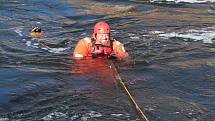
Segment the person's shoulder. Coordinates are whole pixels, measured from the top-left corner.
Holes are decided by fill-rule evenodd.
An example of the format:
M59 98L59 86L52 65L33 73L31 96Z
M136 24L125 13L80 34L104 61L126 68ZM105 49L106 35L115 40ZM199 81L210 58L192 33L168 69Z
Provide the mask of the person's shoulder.
M117 46L122 45L122 43L114 38L112 40L113 44Z
M84 37L80 39L79 42L81 41L82 42L87 43L91 43L91 38L89 37Z

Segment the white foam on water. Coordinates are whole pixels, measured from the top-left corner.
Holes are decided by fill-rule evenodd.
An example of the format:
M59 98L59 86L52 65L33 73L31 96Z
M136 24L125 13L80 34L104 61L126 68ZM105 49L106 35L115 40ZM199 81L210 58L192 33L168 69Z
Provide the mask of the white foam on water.
M31 41L27 41L26 44L27 46L31 46Z
M204 31L198 30L200 31L194 32L182 33L178 33L174 32L170 33L161 34L158 36L165 37L169 37L167 38L174 37L179 37L189 39L193 39L195 41L203 41L203 43L214 43L212 39L215 38L215 31Z
M121 116L129 118L130 116L130 114L128 113L124 114L118 113L112 113L114 114L110 114L110 115L118 117L123 117Z
M69 117L66 116L68 115L61 112L53 112L51 113L50 113L44 117L42 119L46 121L51 121L57 118L64 118L64 119Z
M22 37L23 36L22 31L21 29L23 28L15 28L14 32L15 32L20 36Z
M168 32L170 33L166 32L166 33L162 31L153 31L149 33L152 34L156 34L156 35L161 37L165 39L167 39L173 37L179 37L187 39L192 39L194 41L202 41L204 43L213 43L215 42L214 38L215 40L215 28L207 27L209 28L203 28L200 30L192 29L182 32ZM212 29L214 30L211 30Z
M70 119L73 120L77 120L75 119L79 118L83 121L87 121L92 118L102 117L101 116L103 115L100 113L95 111L91 111L87 113L82 115L81 114L77 114L73 115Z
M27 41L26 44L28 47L39 48L37 46L33 46L32 42L31 41Z
M115 34L119 34L119 31L113 30L111 30L111 33Z
M215 2L215 0L150 0L150 2L168 2L181 3L183 2L188 3L204 3L211 2Z
M58 54L63 52L68 49L70 48L61 48L63 47L55 48L51 48L47 46L48 47L44 46L46 47L41 47L42 48L41 49L49 51L49 52ZM40 48L39 44L40 45L38 42L27 41L26 44L28 47L39 48Z
M34 46L38 46L40 44L38 43L33 43Z
M79 119L79 115L74 115L70 118L72 121L77 119L78 117Z
M123 116L123 114L110 114L113 116L119 117Z
M137 36L134 36L129 38L134 39L136 40L141 39Z
M179 112L173 112L168 114L171 114L176 115L181 113Z
M32 43L31 41L27 41L26 44L28 47L39 48L38 44L39 46L39 44Z
M7 118L0 118L0 121L9 121L9 119Z
M147 110L149 111L153 111L156 110L152 107L148 107Z
M215 2L215 0L176 0L176 3L184 2L191 3L204 3L211 2Z
M160 34L165 32L162 31L153 31L150 33L155 34Z
M49 51L49 52L58 54L63 52L64 51L68 49L69 48L60 48L62 47L58 48L54 48L44 47L42 49Z
M88 119L92 118L101 117L103 115L101 113L94 111L90 111L90 112L83 115L82 114L81 120L84 121L88 121Z
M134 36L136 35L132 33L128 33L129 36Z
M132 33L130 33L128 34L129 38L130 38L134 40L139 40L141 38Z

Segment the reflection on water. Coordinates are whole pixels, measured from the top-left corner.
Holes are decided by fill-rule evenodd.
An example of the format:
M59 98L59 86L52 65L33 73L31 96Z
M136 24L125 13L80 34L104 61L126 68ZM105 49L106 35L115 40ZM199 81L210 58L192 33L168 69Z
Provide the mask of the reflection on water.
M105 58L95 58L93 59L89 58L91 59L77 60L73 60L73 66L71 70L72 70L72 74L73 72L76 76L80 76L83 77L83 76L88 78L88 82L93 81L91 82L95 84L97 80L102 86L103 87L113 87L115 82L115 81L112 70L110 67L109 62L110 64L110 60L108 60Z
M130 59L124 62L113 61L123 79L135 98L150 120L162 121L171 120L199 121L215 119L215 93L214 86L215 74L214 23L215 19L211 3L197 4L175 3L156 2L152 4L137 0L121 1L99 1L75 0L71 1L47 0L40 0L24 1L0 1L0 87L0 120L80 120L84 121L91 120L134 120L138 121L141 120L130 101L114 78L113 72L109 66L110 61L103 58L76 60L71 59L71 53L78 39L84 36L90 36L93 27L96 21L101 20L105 20L111 24L111 35L125 44L126 48L130 55ZM40 26L45 35L40 38L33 38L28 34L33 26Z

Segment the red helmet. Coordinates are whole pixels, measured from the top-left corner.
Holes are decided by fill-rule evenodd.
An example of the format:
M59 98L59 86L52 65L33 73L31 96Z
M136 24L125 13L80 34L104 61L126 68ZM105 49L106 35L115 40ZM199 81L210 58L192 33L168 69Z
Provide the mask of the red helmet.
M94 33L92 34L98 34L96 33L101 34L107 34L108 33L109 35L110 31L110 27L109 27L108 23L107 23L103 21L96 23L94 27Z

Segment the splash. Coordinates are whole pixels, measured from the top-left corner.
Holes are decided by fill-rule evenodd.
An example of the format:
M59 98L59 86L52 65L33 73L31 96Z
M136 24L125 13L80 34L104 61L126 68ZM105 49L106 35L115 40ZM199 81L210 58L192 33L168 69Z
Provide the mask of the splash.
M38 48L42 48L41 49L49 51L49 52L58 54L63 52L68 49L70 48L63 48L61 47L57 48L53 48L46 46L41 45L43 46L41 47L40 47L41 43L40 44L36 38L35 38L30 39L33 41L27 41L25 40L27 39L22 39L22 40L27 42L25 44L29 47ZM23 33L22 29L24 28L15 28L14 32L16 33L21 37L25 36L23 34Z
M62 53L68 49L70 49L68 47L64 48L61 47L57 48L53 48L46 46L42 45L38 42L27 41L26 44L28 47L36 48L40 48L44 50L47 50L48 52L55 53L57 54Z

